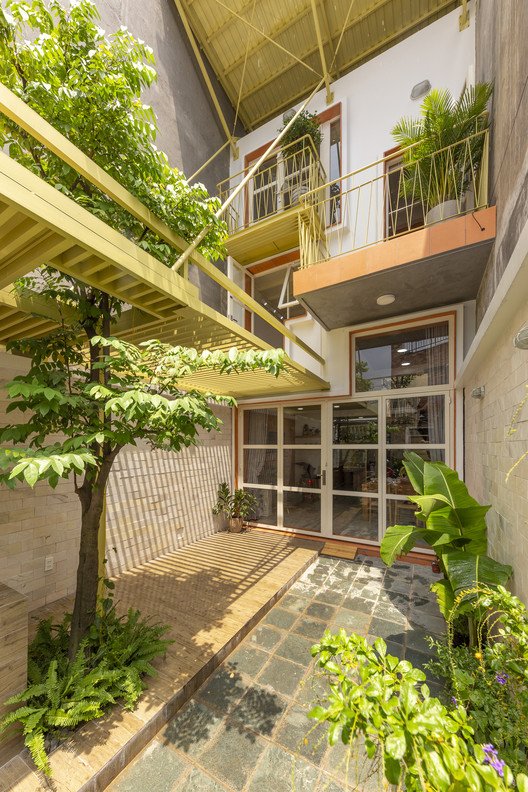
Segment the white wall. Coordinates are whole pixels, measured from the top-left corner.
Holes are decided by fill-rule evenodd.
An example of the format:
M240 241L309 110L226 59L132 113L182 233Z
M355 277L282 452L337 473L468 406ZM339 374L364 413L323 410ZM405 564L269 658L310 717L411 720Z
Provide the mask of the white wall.
M428 78L433 88L447 88L456 96L463 89L469 69L473 66L475 58L474 47L475 33L473 13L469 28L459 32L460 7L333 83L334 103L342 102L342 173L346 174L383 157L384 153L395 145L389 131L402 116L417 115L421 100L410 100L412 86ZM240 171L244 156L264 144L273 140L283 123L281 115L244 137L238 143L241 157L235 161L231 158L231 174ZM326 110L326 92L322 91L316 95L307 108L310 112Z
M389 131L402 116L418 116L421 100L411 100L410 95L413 85L428 78L433 88L447 88L456 96L461 92L468 77L474 73L475 47L475 28L473 11L469 28L459 32L459 8L333 83L334 103L341 103L342 137L342 174L346 175L383 157L395 144ZM292 330L315 349L331 352L333 358L342 342L340 331L328 335L316 322L304 320L288 323ZM272 140L283 123L281 115L239 140L240 158L235 161L231 160L231 175L239 172L245 156ZM356 207L351 204L349 209L352 222L348 222L347 239L339 231L329 234L330 254L335 255L352 247L349 231L352 226L365 227L364 214L359 223L355 218ZM291 357L311 370L328 379L330 372L322 372L313 359L301 352L298 347L287 342L286 350ZM326 110L326 92L321 90L310 103L307 110L320 112ZM370 237L363 231L364 239L357 239L354 248L376 240L374 225L371 214ZM345 385L341 367L332 382L340 393ZM365 172L360 181L367 181L382 172L382 166ZM383 213L381 183L376 194L378 205L378 222ZM367 195L362 193L361 203L366 213ZM342 192L348 188L344 178Z

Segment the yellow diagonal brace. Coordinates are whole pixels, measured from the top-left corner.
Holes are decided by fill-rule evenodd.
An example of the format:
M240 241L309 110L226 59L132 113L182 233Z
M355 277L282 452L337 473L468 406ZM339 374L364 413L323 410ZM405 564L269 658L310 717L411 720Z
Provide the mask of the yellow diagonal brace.
M232 135L226 121L204 62L193 32L187 19L182 3L178 0L174 0L176 6L190 42L199 66L203 77L208 89L219 118L226 135L230 143L235 161L239 155L238 147L236 145L236 140Z
M313 18L317 39L321 61L326 87L326 101L327 105L331 105L334 99L334 95L330 87L330 77L327 70L326 61L324 50L324 46L321 34L316 2L316 0L311 0Z

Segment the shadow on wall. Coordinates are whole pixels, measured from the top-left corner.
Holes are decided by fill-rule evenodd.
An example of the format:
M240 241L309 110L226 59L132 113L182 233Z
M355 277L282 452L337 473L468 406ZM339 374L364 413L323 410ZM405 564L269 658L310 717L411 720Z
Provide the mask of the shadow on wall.
M231 479L231 417L229 408L223 408L218 412L223 421L222 432L200 433L199 445L174 453L152 450L144 444L122 449L113 466L107 493L107 575L113 576L207 536L219 528L211 511L215 501L219 482Z

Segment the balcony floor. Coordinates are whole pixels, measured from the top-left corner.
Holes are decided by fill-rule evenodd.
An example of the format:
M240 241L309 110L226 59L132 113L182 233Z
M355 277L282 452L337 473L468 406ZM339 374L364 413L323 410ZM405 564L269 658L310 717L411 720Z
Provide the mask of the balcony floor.
M337 256L294 273L294 295L323 326L329 330L417 311L431 309L476 298L481 281L495 237L495 206L470 214L441 222L371 246ZM379 306L376 301L379 295L394 294L395 300L391 305Z
M160 657L153 663L159 672L159 677L147 679L148 687L132 713L116 705L107 716L84 726L52 753L50 763L52 767L54 792L95 792L105 788L146 745L257 623L317 556L321 545L308 540L279 536L251 529L241 534L219 533L122 574L116 580L116 598L125 612L130 607L140 608L143 615L171 625L168 637L174 640L165 657ZM24 751L0 769L0 790L14 792L50 792L34 773L28 755ZM58 619L73 606L71 598L61 600L30 614L30 634L35 632L37 621L52 616Z

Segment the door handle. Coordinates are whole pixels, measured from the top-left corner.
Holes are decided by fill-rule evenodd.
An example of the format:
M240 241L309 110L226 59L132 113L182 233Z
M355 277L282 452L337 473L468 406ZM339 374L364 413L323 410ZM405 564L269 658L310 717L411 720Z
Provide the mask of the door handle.
M325 486L326 484L326 469L323 469L322 474L322 485Z

